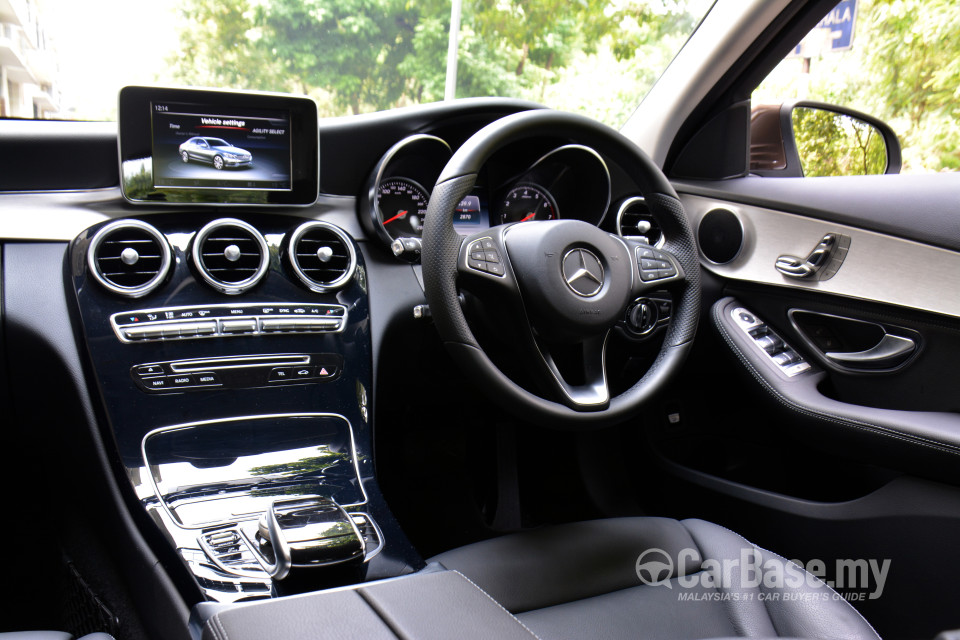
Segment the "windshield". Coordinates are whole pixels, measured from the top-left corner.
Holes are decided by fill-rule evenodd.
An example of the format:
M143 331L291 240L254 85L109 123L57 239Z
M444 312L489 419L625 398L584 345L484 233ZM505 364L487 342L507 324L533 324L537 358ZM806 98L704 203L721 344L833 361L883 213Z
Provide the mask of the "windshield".
M149 84L289 92L309 95L316 101L322 117L375 111L456 97L499 96L529 99L555 108L580 112L617 127L625 122L710 8L712 0L342 0L0 0L0 46L17 55L2 57L4 85L0 105L0 116L81 120L115 120L117 92L124 85Z

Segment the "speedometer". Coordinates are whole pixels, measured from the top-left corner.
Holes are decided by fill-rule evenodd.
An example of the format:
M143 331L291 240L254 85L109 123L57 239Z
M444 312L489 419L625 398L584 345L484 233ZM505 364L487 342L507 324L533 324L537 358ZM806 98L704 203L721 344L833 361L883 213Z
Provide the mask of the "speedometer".
M547 191L537 185L527 184L516 186L507 193L500 205L500 215L501 223L522 222L537 220L552 220L558 218L557 206Z
M377 190L377 208L380 221L388 234L394 239L402 237L421 237L423 224L429 198L425 190L419 184L407 178L393 178L381 182Z

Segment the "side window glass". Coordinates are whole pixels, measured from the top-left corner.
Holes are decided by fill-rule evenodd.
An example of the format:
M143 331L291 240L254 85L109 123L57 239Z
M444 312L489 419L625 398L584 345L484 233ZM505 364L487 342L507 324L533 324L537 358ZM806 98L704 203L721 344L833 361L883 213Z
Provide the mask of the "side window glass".
M753 107L788 104L795 104L790 120L804 176L883 173L891 158L884 158L885 134L872 122L855 123L855 118L829 111L799 108L798 102L817 102L867 114L888 125L900 143L902 160L901 173L928 173L960 170L960 4L954 0L841 0L752 93ZM753 168L772 169L772 165L753 164ZM758 140L769 145L772 138Z

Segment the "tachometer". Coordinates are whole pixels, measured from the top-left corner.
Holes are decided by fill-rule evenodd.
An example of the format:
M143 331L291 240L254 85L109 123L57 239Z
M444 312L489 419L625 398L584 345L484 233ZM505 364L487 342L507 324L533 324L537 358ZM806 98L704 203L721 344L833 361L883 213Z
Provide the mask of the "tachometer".
M519 185L510 190L501 202L500 211L501 223L522 222L536 220L552 220L558 218L557 206L547 191L535 185L528 184L526 185Z
M407 237L420 237L429 199L426 191L419 184L407 178L392 178L381 182L377 190L377 201L378 213L385 230L392 238Z

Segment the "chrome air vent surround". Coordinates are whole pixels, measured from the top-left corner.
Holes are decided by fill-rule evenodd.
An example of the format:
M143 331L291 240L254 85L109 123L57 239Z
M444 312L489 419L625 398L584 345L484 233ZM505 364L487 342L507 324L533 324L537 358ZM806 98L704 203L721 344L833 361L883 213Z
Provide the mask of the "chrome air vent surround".
M664 239L661 227L655 216L650 211L643 197L630 197L620 205L617 216L617 232L620 237L643 240L652 246L661 247Z
M91 240L87 252L87 265L94 278L107 290L126 297L137 298L148 294L161 284L168 274L172 263L172 252L165 236L152 225L132 219L114 221L100 229Z
M290 237L288 248L288 254L291 267L299 279L312 291L322 293L341 288L350 281L355 271L357 263L356 255L351 238L341 228L326 222L312 221L299 226Z
M209 284L220 292L232 295L240 294L259 283L267 271L270 259L268 246L263 236L257 229L245 222L231 218L222 218L210 222L199 231L193 241L191 254L194 264L202 278Z

